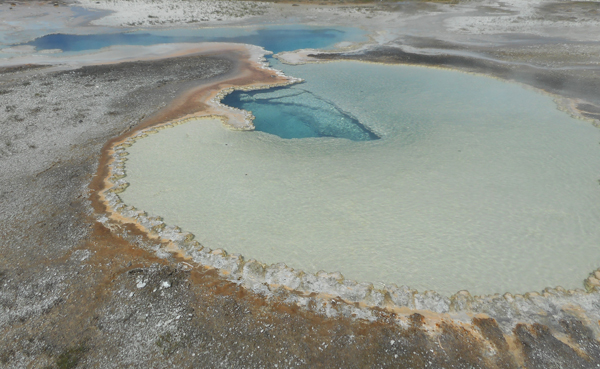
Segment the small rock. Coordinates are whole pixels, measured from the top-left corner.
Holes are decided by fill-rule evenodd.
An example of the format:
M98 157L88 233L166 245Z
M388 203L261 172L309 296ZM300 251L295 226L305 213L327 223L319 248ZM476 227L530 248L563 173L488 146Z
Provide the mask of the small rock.
M161 283L161 287L164 288L169 288L171 287L171 283L168 281L162 281Z

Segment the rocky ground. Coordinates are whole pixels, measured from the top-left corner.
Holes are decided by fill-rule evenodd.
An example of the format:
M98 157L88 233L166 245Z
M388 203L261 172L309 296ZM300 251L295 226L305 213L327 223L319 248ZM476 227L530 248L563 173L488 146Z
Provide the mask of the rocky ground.
M163 60L83 67L75 70L55 71L46 67L31 65L0 68L0 366L9 368L140 367L241 367L440 368L600 368L600 345L598 338L599 292L560 295L562 304L546 304L534 295L510 304L502 296L491 297L482 314L476 312L453 319L451 315L406 308L400 311L373 310L374 322L345 317L328 318L319 312L316 298L305 309L289 302L290 291L274 290L268 299L226 280L213 271L191 266L166 253L154 251L161 246L131 227L97 221L101 215L92 206L90 184L95 175L104 143L159 114L170 102L192 87L228 78L239 67L233 54L215 57L192 56ZM546 2L530 8L517 1L479 3L477 18L445 20L460 11L449 4L402 3L381 5L380 10L363 10L363 25L379 23L389 32L380 36L378 46L352 52L320 55L325 59L348 58L382 62L405 62L449 67L489 74L527 83L574 100L584 116L599 119L597 45L578 26L556 26L557 22L594 21L596 2ZM497 24L499 14L510 18L513 34L485 33L485 24ZM322 19L327 19L344 10L328 9ZM432 22L429 27L419 26L426 12ZM444 24L455 33L441 32L435 25ZM278 10L285 17L292 4ZM329 306L345 303L332 297ZM550 15L556 18L553 24L543 22ZM541 36L534 33L541 27L547 32ZM452 303L474 303L467 298ZM388 11L377 19L377 11ZM318 17L316 10L306 17Z

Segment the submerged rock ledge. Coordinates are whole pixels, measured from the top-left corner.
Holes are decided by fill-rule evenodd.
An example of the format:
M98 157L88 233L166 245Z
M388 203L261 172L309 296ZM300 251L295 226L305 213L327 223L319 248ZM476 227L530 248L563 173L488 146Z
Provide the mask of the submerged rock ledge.
M513 295L509 293L477 296L472 296L466 289L448 297L433 291L419 292L406 286L388 285L379 288L370 283L361 283L346 279L338 272L329 273L322 271L312 274L290 268L283 263L268 265L254 259L246 260L239 254L229 254L223 249L211 250L194 240L194 235L174 225L166 225L160 217L150 216L145 212L123 203L118 194L127 188L125 165L128 147L140 139L165 129L199 119L218 119L225 125L242 130L253 130L251 113L223 105L219 102L225 95L235 90L255 90L296 83L298 79L291 79L286 83L231 87L220 90L210 102L220 108L244 114L245 126L231 126L226 117L220 114L200 115L161 124L138 132L113 147L107 180L108 188L102 195L107 208L117 214L120 221L134 223L153 238L160 238L169 244L158 252L175 252L185 259L204 267L217 269L224 278L264 296L282 298L287 303L319 312L329 317L350 317L372 321L377 320L381 309L406 317L416 311L428 311L460 321L470 321L473 316L482 314L496 319L505 333L510 333L515 321L535 323L549 316L556 320L582 315L593 320L600 320L600 311L595 307L600 306L600 269L592 272L583 284L586 289L567 290L561 287L543 289L542 293L534 292Z
M587 100L577 97L568 97L561 94L550 85L542 83L526 83L512 77L507 77L504 70L499 72L492 63L485 64L475 67L466 67L457 63L443 63L443 59L428 55L415 53L409 53L395 48L392 53L397 53L396 58L383 58L378 56L377 52L385 48L366 44L350 51L327 51L312 49L304 49L292 51L277 52L273 57L283 64L294 65L319 64L348 61L382 65L398 65L422 67L466 73L516 84L525 89L532 90L552 98L558 110L567 114L572 118L589 122L596 128L600 128L600 108Z

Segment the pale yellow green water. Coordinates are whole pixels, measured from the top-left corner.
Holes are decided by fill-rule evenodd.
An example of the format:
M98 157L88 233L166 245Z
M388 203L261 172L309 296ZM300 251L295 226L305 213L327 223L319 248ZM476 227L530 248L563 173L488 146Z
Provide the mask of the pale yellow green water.
M201 244L269 263L281 262L308 272L339 271L348 278L362 281L404 284L420 290L433 289L448 295L464 288L476 294L502 292L520 293L558 285L568 288L580 288L586 275L600 264L600 157L599 132L590 123L576 120L559 111L549 97L512 84L478 76L427 68L376 65L346 62L293 67L281 66L289 74L307 79L307 83L296 86L321 97L381 136L380 140L362 141L325 137L287 140L267 133L230 131L215 120L198 120L150 135L131 146L126 168L130 186L122 195L123 201L195 234Z

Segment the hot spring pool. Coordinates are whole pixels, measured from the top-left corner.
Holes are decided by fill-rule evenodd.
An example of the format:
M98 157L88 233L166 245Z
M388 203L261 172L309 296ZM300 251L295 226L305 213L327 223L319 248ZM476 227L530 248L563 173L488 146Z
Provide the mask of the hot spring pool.
M153 45L167 43L229 42L251 44L261 46L274 53L309 48L329 48L340 42L363 42L368 40L365 31L358 28L337 26L329 27L298 25L278 25L243 27L195 28L156 30L138 30L127 32L122 32L91 34L49 34L19 45L34 46L37 51L56 49L69 53L87 52L115 45Z
M256 116L276 117L270 125L298 108L300 115L312 110L313 115L304 118L312 133L294 139L294 129L268 133L270 128L251 132L230 131L215 119L196 120L146 137L130 147L126 170L130 187L121 194L123 201L195 234L201 244L268 263L282 262L307 272L340 271L347 278L363 281L403 284L420 290L431 289L448 295L465 288L475 294L502 292L521 293L558 285L579 289L589 272L600 266L600 185L600 131L587 122L576 120L561 112L549 96L491 78L431 68L340 62L296 66L276 65L287 73L307 81L289 88L242 94L229 99L251 107ZM289 113L272 112L275 100ZM327 119L311 126L311 120Z

